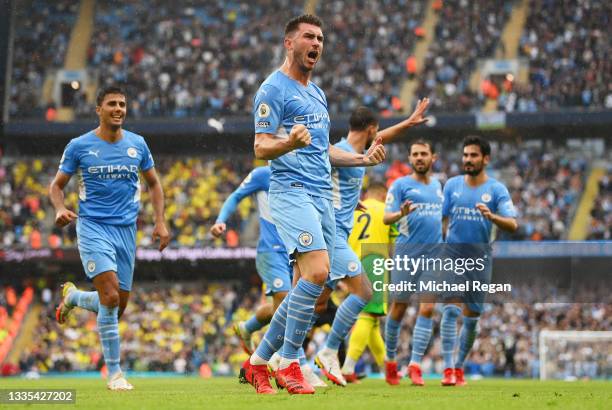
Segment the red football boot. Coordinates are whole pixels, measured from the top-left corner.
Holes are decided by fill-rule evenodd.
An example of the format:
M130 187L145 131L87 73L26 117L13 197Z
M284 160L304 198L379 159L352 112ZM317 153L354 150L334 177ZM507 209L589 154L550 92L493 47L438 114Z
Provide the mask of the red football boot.
M250 364L250 357L243 364L240 370L239 382L244 383L250 383L256 390L257 394L276 394L277 392L272 387L270 383L268 369L267 365L254 365Z
M314 394L315 390L304 378L299 365L297 362L293 362L286 368L277 370L276 375L277 385L281 386L287 389L288 393L293 394Z
M361 383L358 378L357 374L354 372L350 374L343 374L343 376L348 384L357 384Z
M465 379L464 371L463 368L455 368L454 371L454 373L456 381L456 385L459 386L465 386L467 383Z
M424 386L424 381L422 375L422 371L419 365L415 363L413 363L408 366L408 375L411 380L413 386Z
M386 362L385 365L385 378L386 382L390 385L399 385L400 382L400 378L398 372L397 366L397 362Z
M444 386L455 386L456 384L456 380L454 370L453 368L446 368L443 373L443 377L441 381L441 385Z

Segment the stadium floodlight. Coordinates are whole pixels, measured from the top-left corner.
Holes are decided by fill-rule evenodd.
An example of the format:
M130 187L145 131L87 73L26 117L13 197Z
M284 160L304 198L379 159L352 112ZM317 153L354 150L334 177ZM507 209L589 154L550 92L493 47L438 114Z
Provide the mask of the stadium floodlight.
M542 330L539 337L540 380L559 379L570 381L580 379L608 379L612 377L612 331L558 331Z

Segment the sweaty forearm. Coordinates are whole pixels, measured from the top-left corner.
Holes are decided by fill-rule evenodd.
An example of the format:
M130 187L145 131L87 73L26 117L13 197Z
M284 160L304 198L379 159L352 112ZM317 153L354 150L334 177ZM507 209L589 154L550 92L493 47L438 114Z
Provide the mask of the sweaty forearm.
M156 223L160 222L164 222L164 196L162 188L160 183L156 183L155 185L151 187L151 197L155 215L155 221Z
M397 212L393 212L385 213L383 217L383 223L386 225L390 225L396 222L402 218L402 212L400 211L395 211Z
M515 219L513 218L506 217L502 217L498 215L493 215L492 221L496 226L505 231L512 232L516 231L518 229L518 225Z
M329 157L331 165L335 167L347 167L366 166L365 160L365 156L362 154L358 154L345 151L334 146L330 144L329 153Z
M256 138L254 146L255 155L257 159L266 160L272 160L277 158L293 150L293 148L290 144L288 139L279 138L270 136L266 138Z
M55 210L58 211L65 209L64 198L64 194L63 190L58 187L55 183L51 183L49 190L49 197L52 204Z

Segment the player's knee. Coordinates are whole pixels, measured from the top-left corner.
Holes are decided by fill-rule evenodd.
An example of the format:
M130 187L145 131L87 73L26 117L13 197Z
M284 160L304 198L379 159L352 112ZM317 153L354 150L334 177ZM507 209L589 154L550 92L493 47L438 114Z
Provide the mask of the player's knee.
M370 301L372 299L373 293L373 292L370 286L362 286L359 292L358 296L360 296L366 303Z
M425 303L419 305L419 315L425 317L430 318L433 316L434 306L433 304Z
M106 288L99 292L100 303L104 306L111 307L117 307L119 304L119 293L116 289L110 288Z
M328 277L329 269L327 269L323 267L319 269L313 270L309 276L310 276L309 280L318 285L323 285L326 281Z
M407 308L407 304L403 303L393 302L390 313L391 318L396 321L400 321L403 317Z

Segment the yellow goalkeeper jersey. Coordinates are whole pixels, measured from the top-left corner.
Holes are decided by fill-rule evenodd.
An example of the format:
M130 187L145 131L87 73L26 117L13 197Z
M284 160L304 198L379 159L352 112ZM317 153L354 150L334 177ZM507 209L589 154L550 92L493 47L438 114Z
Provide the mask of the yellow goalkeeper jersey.
M356 253L359 258L363 259L362 250L362 245L371 244L386 245L393 243L398 234L395 225L384 225L383 220L385 209L385 203L374 199L368 199L362 202L368 208L364 211L356 210L354 214L354 225L348 240L349 245ZM384 257L388 257L388 246L381 246L380 251ZM366 254L368 250L374 247L366 247Z
M383 280L384 282L388 282L388 272L381 277L373 274L373 263L376 258L389 258L389 248L394 241L398 233L395 225L385 225L383 222L385 207L385 203L374 199L368 199L363 202L367 209L364 211L355 211L354 218L354 226L348 241L350 246L354 250L361 261L365 272L372 283ZM386 292L374 290L373 295L369 303L364 307L363 312L375 315L385 315L387 311L387 296Z

